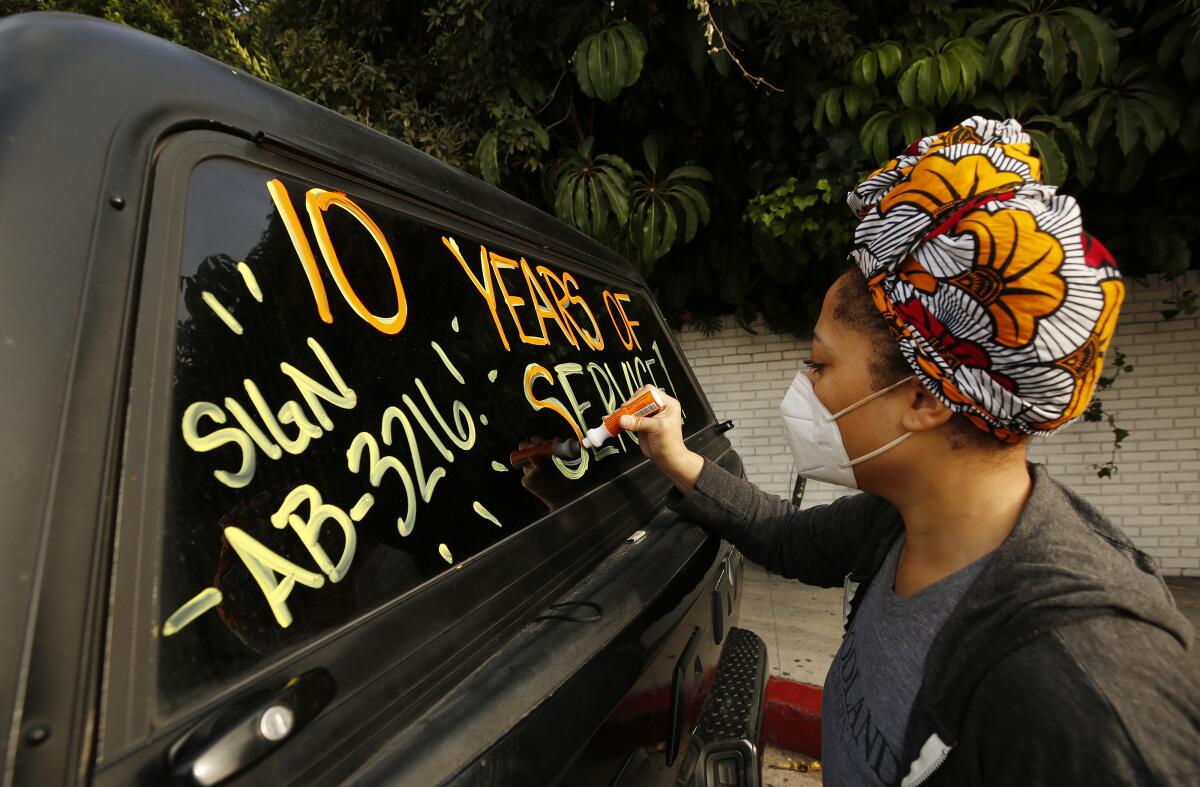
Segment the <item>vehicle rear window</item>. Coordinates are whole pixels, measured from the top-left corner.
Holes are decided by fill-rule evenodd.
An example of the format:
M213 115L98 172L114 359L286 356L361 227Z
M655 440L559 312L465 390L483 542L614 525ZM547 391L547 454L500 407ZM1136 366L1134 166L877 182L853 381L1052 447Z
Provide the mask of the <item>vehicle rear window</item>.
M687 435L701 427L702 410L646 293L519 253L487 238L418 219L397 201L364 188L340 189L233 159L213 157L196 166L188 180L176 328L167 499L161 572L158 678L161 709L168 710L267 659L359 616L497 543L644 460L634 441L625 435L574 462L544 457L530 473L510 467L509 454L523 445L584 432L644 383L656 384L682 401Z

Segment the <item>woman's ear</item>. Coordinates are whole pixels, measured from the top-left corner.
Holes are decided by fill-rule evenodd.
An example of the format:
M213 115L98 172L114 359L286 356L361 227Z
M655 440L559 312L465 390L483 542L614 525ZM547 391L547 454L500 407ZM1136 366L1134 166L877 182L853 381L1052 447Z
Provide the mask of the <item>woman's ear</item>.
M919 432L936 429L946 423L953 415L953 411L918 383L913 382L911 395L906 398L909 404L902 416L901 424L906 431Z

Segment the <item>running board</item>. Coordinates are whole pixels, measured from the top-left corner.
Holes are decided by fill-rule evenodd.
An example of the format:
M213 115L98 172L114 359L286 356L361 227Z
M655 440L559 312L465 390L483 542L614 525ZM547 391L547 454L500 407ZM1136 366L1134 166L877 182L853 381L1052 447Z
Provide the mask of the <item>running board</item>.
M714 677L688 748L678 772L675 784L679 787L761 787L761 751L763 714L768 673L768 661L766 645L759 636L749 630L733 627L727 634Z

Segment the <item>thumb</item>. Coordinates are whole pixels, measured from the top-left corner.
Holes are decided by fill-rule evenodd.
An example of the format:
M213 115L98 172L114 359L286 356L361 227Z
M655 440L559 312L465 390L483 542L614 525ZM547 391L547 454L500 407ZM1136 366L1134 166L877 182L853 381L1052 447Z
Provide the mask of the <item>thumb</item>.
M661 424L653 419L643 416L636 416L626 415L621 417L619 423L622 428L632 432L653 434L658 432Z

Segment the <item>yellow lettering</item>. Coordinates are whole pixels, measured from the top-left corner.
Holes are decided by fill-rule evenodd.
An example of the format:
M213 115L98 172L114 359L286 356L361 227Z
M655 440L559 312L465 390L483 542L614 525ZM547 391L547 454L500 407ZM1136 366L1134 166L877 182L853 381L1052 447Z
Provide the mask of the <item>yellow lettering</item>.
M393 437L391 424L393 420L398 420L403 428L410 453L413 467L417 480L417 488L422 498L426 503L430 500L437 482L446 475L446 470L440 466L435 467L426 477L420 453L411 424L403 411L394 406L390 406L384 413L381 428L381 435L385 444L391 446Z
M282 451L258 426L250 415L241 404L231 397L226 397L224 401L225 408L229 411L256 444L270 459L277 460L282 456Z
M223 599L221 591L211 586L201 591L191 599L183 604L167 618L162 627L162 635L168 638L184 628L207 611L221 604Z
M324 585L325 577L318 573L303 569L270 549L239 528L229 525L223 530L227 541L241 559L263 593L280 627L288 628L294 620L285 602L297 583L316 589ZM282 575L282 580L276 583L275 574Z
M281 371L292 379L320 424L327 431L333 430L333 423L321 403L321 399L341 409L353 409L357 402L356 392L347 385L320 344L310 336L307 343L338 392L336 392L320 384L290 364L285 362L280 364Z
M476 436L474 423L465 404L458 400L454 400L451 405L452 416L458 431L452 431L434 405L433 401L420 378L414 378L414 382L434 417L449 439L461 450L468 451L472 448L475 442ZM421 418L414 408L414 416Z
M214 475L219 482L232 488L242 488L249 484L255 474L256 464L256 453L254 441L242 430L231 427L218 429L206 435L200 435L197 430L200 420L207 417L219 425L226 422L226 414L218 405L209 402L199 401L187 406L182 418L182 431L185 444L196 452L208 452L228 444L236 444L241 451L242 460L239 470L233 474L223 469L214 471Z
M364 448L368 451L370 464L369 480L373 487L378 487L387 471L392 469L400 478L404 488L407 507L405 515L397 519L397 527L400 535L407 536L412 533L417 513L417 501L412 479L406 467L393 456L382 456L374 437L364 431L356 435L347 451L347 466L350 471L357 474L361 468L362 452ZM385 425L389 416L385 413Z
M319 491L309 484L295 487L285 499L283 503L271 517L272 525L278 529L290 525L324 573L329 577L330 581L336 583L345 577L356 551L356 529L349 515L339 507L323 502ZM331 519L342 529L344 540L343 552L337 564L333 563L319 541L322 528ZM309 516L306 521L293 512L306 502L309 506Z
M270 434L283 450L292 455L298 455L306 449L312 439L319 438L323 433L322 429L310 422L297 402L289 400L280 409L277 414L273 414L255 383L248 378L243 380L244 387L251 401ZM297 428L296 438L289 438L282 429L280 422L294 424Z

